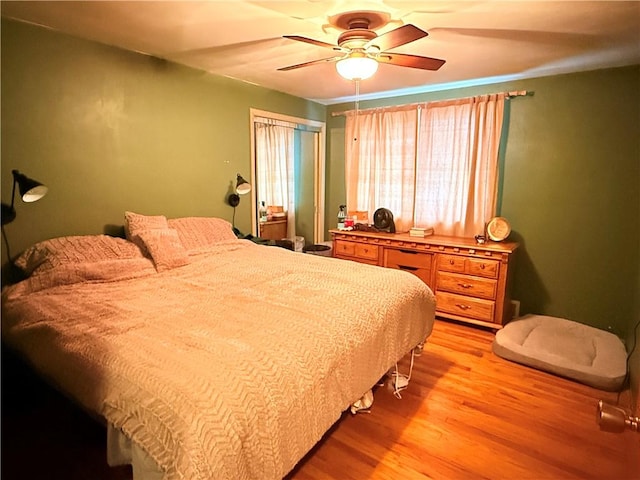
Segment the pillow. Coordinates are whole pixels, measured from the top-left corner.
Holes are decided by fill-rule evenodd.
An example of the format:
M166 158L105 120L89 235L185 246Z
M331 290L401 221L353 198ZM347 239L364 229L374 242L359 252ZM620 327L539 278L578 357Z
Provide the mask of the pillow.
M128 211L126 211L124 225L126 238L139 246L143 253L147 253L143 242L139 239L138 234L141 232L153 229L167 229L168 227L166 216L155 216L143 215Z
M128 211L125 211L125 235L127 240L134 241L135 236L140 232L152 229L164 229L168 228L167 220L165 216L155 216L143 215Z
M82 236L70 236L54 238L37 243L26 250L13 263L28 275L39 274L67 264L90 263L108 260L137 258L143 256L139 248L134 244L124 239L105 235L86 235Z
M238 239L233 231L231 223L223 219L211 217L183 217L183 218L168 219L168 226L176 230L181 241L186 250L190 252L205 248L220 242Z
M151 229L139 232L137 236L144 245L145 249L150 255L156 267L157 272L163 271L185 265L189 262L188 254L181 242L179 238L176 230L167 228L168 229Z

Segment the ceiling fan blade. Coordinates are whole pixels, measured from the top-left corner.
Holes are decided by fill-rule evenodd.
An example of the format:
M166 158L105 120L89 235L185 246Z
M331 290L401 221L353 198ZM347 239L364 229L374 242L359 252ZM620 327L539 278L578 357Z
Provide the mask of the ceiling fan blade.
M276 69L279 71L287 71L304 67L316 64L331 62L337 61L345 56L340 55L339 56L331 57L312 61L294 65L289 66Z
M305 37L294 35L286 35L282 37L285 38L303 42L306 43L327 48L339 50L340 48L336 45L331 44L317 40Z
M398 66L409 67L426 70L430 70L434 71L439 69L445 62L444 60L434 58L403 54L397 54L385 52L377 57L377 59L380 63L384 63Z
M407 24L402 26L381 35L371 40L365 45L365 49L371 46L376 46L382 51L384 51L398 47L422 38L428 35L428 33L411 24Z

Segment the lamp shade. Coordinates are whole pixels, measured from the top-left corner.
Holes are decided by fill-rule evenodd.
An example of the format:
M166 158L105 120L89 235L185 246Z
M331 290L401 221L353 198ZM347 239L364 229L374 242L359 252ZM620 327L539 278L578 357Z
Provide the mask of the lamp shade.
M248 194L251 190L251 184L248 182L238 173L237 175L237 179L235 188L235 192L228 195L227 201L229 205L235 208L239 205L240 201L240 195Z
M362 80L370 77L375 74L378 68L378 63L375 59L365 56L356 56L352 55L340 60L336 64L336 69L341 76L349 80Z
M48 187L35 180L29 178L15 170L13 172L14 178L19 188L20 195L23 201L27 203L35 202L45 196L48 191Z
M240 174L237 174L237 178L236 191L238 194L243 195L249 193L251 190L251 184L246 181Z
M11 199L11 204L9 205L2 202L2 225L10 223L16 218L16 212L14 205L16 186L17 185L22 201L29 203L34 202L46 195L48 188L39 182L28 177L16 170L12 170L13 180Z

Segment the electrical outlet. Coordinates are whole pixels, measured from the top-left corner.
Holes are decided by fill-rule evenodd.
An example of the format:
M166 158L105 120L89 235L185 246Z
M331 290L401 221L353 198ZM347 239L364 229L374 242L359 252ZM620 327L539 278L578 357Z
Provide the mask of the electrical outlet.
M512 319L516 319L519 318L520 314L520 301L516 300L512 300L510 301L511 305L511 309Z

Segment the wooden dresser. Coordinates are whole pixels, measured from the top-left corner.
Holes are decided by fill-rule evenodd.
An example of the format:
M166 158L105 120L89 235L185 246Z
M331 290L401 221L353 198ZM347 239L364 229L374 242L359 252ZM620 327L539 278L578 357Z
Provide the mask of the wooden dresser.
M425 282L436 294L436 315L442 317L499 329L511 319L512 312L509 294L513 255L519 244L511 242L488 242L484 244L477 244L474 239L433 235L425 237L414 237L406 233L395 234L374 232L330 230L333 241L333 257L391 268L401 269L413 273Z
M261 238L275 240L281 240L287 238L287 218L282 219L268 220L269 221L259 223L259 237Z

